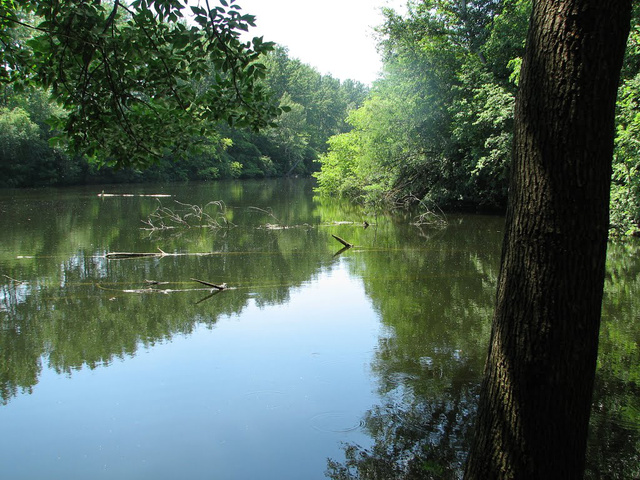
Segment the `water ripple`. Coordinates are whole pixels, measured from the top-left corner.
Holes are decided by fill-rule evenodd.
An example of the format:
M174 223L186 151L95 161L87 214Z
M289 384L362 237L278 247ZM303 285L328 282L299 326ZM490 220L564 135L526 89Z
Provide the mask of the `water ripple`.
M364 426L364 422L359 415L351 414L345 412L333 411L317 414L310 418L311 426L316 430L327 433L346 433L354 431Z

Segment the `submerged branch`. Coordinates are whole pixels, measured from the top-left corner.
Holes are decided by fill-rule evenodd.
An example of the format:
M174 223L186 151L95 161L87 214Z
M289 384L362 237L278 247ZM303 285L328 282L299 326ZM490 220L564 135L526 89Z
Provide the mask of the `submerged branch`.
M126 259L146 257L161 257L167 254L163 253L165 252L160 253L150 252L144 252L140 253L134 252L112 252L105 254L105 258L112 259Z
M14 283L22 285L23 284L27 284L28 282L26 281L18 280L7 275L3 275L3 277L7 278L9 280Z
M130 259L141 258L156 257L161 258L167 256L173 257L184 256L200 256L219 255L221 252L208 252L186 253L168 253L158 248L159 252L110 252L105 254L104 257L108 259Z
M273 214L273 213L270 208L267 210L257 207L253 206L249 206L248 209L252 210L256 210L260 212L264 213L272 217L279 224L283 223Z
M448 225L448 220L445 214L439 206L435 203L435 211L429 208L423 200L414 195L410 195L406 198L417 203L425 210L422 213L416 216L412 225L418 226L427 225L442 228Z

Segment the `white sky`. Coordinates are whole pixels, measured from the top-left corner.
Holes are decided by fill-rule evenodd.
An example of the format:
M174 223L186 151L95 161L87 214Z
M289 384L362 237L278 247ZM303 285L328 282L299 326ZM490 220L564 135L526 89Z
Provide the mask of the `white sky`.
M250 30L250 37L263 36L265 41L273 41L288 48L290 56L314 67L322 74L329 74L342 80L351 79L367 84L376 79L381 68L381 63L377 52L373 28L382 23L381 8L387 6L403 12L407 0L235 0L242 9L241 13L255 15L257 27Z

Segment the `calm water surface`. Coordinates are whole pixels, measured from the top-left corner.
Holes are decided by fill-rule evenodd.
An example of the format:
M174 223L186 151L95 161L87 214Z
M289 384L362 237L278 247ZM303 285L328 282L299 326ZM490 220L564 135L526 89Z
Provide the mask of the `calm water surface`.
M504 220L490 216L449 216L447 227L415 226L412 214L382 215L333 200L313 198L311 182L301 180L162 186L93 187L58 190L0 191L0 479L303 479L340 478L457 478L465 456L488 339ZM640 263L637 245L611 245L589 456L589 478L636 478L640 477ZM157 256L108 259L111 252L165 253ZM193 278L229 287L221 292L196 282ZM356 246L343 252L334 234Z

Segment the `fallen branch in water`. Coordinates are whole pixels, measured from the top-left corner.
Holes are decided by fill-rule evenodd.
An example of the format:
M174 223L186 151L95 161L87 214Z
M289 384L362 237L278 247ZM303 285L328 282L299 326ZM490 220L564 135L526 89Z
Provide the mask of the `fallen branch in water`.
M417 226L427 225L433 227L443 228L448 225L448 221L446 215L438 205L434 203L435 208L437 211L432 210L427 206L426 202L414 195L410 194L406 199L406 201L412 201L418 203L424 210L424 212L416 216L414 222L411 222L412 225Z
M211 291L211 288L195 288L181 289L159 288L153 288L156 286L152 285L144 288L123 289L119 289L109 288L104 286L100 284L96 284L97 288L107 291L114 292L140 294L158 293L168 295L166 294L175 293L188 292L201 291L199 292ZM168 284L170 282L163 282L164 284Z
M279 230L286 230L300 228L304 228L309 229L313 228L312 226L308 224L296 225L286 225L272 224L268 223L264 225L262 225L257 227L257 229L272 230L272 231Z
M321 224L318 225L318 227L332 227L337 226L356 225L360 225L365 229L372 225L368 221L364 220L362 222L356 221L339 221L325 222Z
M96 196L101 197L154 197L159 198L166 197L170 197L173 195L167 194L132 194L122 193L120 194L104 193L104 191Z
M332 234L332 237L338 241L346 248L352 248L354 245L341 238L337 236Z
M253 210L255 210L266 214L273 218L277 223L277 224L281 224L281 222L273 213L270 208L267 210L257 207L253 206L249 206L248 209Z
M4 277L15 283L20 284L27 284L28 282L26 281L18 280L11 277L7 275L3 275L3 277Z
M111 252L105 254L105 258L112 259L125 259L147 257L156 257L173 256L177 256L181 254L169 254L158 248L158 252Z
M105 258L112 259L125 259L145 257L161 257L167 255L164 253L145 253L123 252L111 252L106 254L105 253Z
M204 281L193 278L191 278L191 280L210 287L214 288L218 290L223 290L227 288L228 287L226 283L219 285Z
M111 252L104 254L105 258L114 260L119 259L130 259L152 257L161 258L167 256L173 257L182 256L202 256L217 255L221 253L217 252L209 252L187 253L168 253L158 248L159 252Z
M203 206L189 204L173 200L176 204L182 207L182 211L177 211L164 206L160 203L147 219L141 222L149 227L144 230L156 231L174 229L207 228L215 229L235 227L235 225L227 219L227 212L226 205L221 201L213 201ZM211 215L204 210L211 206L215 206L216 211Z
M170 284L167 282L158 282L155 285L153 282L145 281L149 286L144 288L130 289L119 289L109 288L98 284L96 285L99 289L112 292L139 294L162 294L167 295L173 293L196 292L210 292L219 293L224 290L229 290L234 289L227 286L226 283L221 285L215 285L210 283L192 279L209 287L210 288L186 288L182 289L160 288L154 288L158 285ZM210 299L210 296L205 297Z

